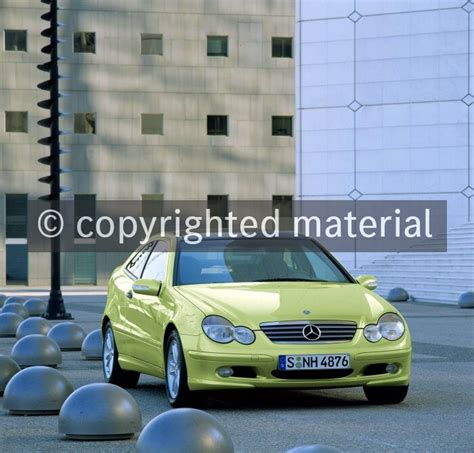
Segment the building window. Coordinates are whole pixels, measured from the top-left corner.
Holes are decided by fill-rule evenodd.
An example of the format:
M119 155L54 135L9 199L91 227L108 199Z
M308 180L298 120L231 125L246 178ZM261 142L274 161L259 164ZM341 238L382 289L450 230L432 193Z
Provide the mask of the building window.
M141 131L143 135L163 135L163 114L141 114Z
M272 37L272 57L277 58L293 58L292 45L292 37Z
M22 111L5 111L5 132L18 133L28 133L28 112Z
M228 117L225 115L208 115L207 120L207 135L228 135Z
M280 217L284 218L288 218L292 217L293 213L293 195L274 195L272 198L272 207L273 213L278 208Z
M228 36L207 36L207 56L223 56L228 57Z
M142 211L141 215L146 218L160 217L163 216L164 202L164 198L163 194L142 194L142 204L141 211Z
M77 228L79 224L79 220L83 217L89 216L93 219L97 218L96 217L96 194L74 194L74 215L75 219L74 224L76 229L75 234L75 238L79 239L84 238L79 232ZM89 233L93 233L91 238L95 238L95 234L93 230L87 222L86 222L81 226L83 234L88 235Z
M96 113L74 113L74 133L79 134L96 134Z
M4 47L5 51L20 51L27 52L27 30L4 30Z
M293 134L292 120L292 116L272 116L272 136L292 136Z
M96 48L95 47L96 43L95 42L96 37L95 36L95 32L74 32L74 53L95 53Z
M215 216L224 219L228 214L228 195L208 195L207 200L208 207L211 216Z
M163 34L141 34L141 55L163 55Z
M28 256L27 233L27 207L28 199L27 194L6 194L5 212L6 216L6 236L5 240L6 262L5 268L6 272L6 281L7 285L23 285L28 283Z

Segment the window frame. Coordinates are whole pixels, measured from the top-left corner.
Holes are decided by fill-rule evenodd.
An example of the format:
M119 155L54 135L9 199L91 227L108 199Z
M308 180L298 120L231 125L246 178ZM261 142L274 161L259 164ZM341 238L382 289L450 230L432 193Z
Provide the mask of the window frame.
M156 135L163 136L164 134L164 114L162 113L141 113L140 120L141 118L141 135ZM161 117L161 132L151 132L145 133L143 127L144 123L143 122L144 116L156 116Z
M272 115L271 134L274 137L293 137L294 133L293 126L294 128L294 117L291 115ZM275 127L274 122L278 119L289 119L290 121L290 133L288 134L282 134L274 133Z
M140 54L143 56L163 56L164 52L164 44L163 33L141 33L140 36ZM144 53L143 50L143 45L145 37L156 37L156 39L161 39L161 53Z
M227 35L207 35L206 46L206 55L209 57L229 57L229 36ZM209 41L213 39L225 39L225 53L209 53Z
M271 46L272 47L271 52L272 58L282 58L293 59L294 52L293 37L273 36L272 35ZM289 40L290 42L290 49L291 53L290 56L286 55L285 54L285 40ZM277 45L274 41L275 41L280 39L280 43L278 43L278 47L280 51L280 55L276 55L274 51L275 50L274 46Z
M7 110L9 111L4 111L4 132L9 134L12 133L16 134L23 133L28 134L29 132L29 113L30 112L21 110L22 111ZM8 114L16 114L25 114L25 130L18 131L8 130L7 129L7 125L8 119L7 121Z
M79 135L97 135L97 112L74 112L73 121L74 122L73 127L73 133ZM76 129L76 116L79 115L94 115L94 119L93 132L78 132ZM83 120L87 121L86 116Z
M95 55L96 53L97 47L96 32L88 31L74 31L73 34L72 45L73 49L72 49L74 54L91 54ZM93 51L90 51L76 50L76 35L79 34L92 34L94 37Z
M4 29L4 31L3 35L4 41L3 50L6 52L28 52L28 30L26 29ZM24 33L25 37L25 49L17 50L11 49L7 49L7 34L8 32L12 32L19 33L19 32Z
M207 126L206 124L207 130L207 136L229 136L229 115L207 115ZM209 124L210 118L225 118L225 133L210 133Z

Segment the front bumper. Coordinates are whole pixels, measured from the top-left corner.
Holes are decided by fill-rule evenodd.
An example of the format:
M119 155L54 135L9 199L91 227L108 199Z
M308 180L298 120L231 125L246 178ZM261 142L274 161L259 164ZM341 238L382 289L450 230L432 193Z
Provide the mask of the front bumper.
M224 345L215 343L204 335L192 336L181 336L188 373L188 385L191 390L270 388L329 388L362 386L405 385L409 384L411 364L411 340L408 330L400 340L393 342L384 339L374 344L369 342L363 337L362 330L358 329L352 342L309 344L282 344L272 343L261 330L256 332L256 340L252 345L246 346L234 342ZM344 377L324 376L306 378L304 374L294 379L289 371L284 378L275 376L278 366L278 356L291 354L350 354L350 369ZM237 369L252 370L252 377L220 377L216 371L222 367L231 367ZM398 364L398 372L366 375L368 366L378 364Z

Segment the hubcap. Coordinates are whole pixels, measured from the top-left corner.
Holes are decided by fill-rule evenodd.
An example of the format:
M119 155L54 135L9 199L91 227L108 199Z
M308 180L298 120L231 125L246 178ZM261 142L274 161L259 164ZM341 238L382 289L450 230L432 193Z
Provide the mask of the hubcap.
M180 379L181 369L181 364L178 345L177 341L173 339L169 346L167 357L167 372L166 376L167 380L168 391L172 399L176 398L179 392Z
M104 343L103 354L103 362L104 372L107 379L111 377L113 371L114 353L114 342L113 333L109 327L106 332Z

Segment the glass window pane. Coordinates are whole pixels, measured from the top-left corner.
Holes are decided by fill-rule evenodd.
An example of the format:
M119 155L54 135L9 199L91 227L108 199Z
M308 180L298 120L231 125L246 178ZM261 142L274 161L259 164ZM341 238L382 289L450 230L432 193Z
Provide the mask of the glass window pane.
M228 56L228 36L207 36L207 56Z
M5 30L4 34L5 50L8 51L27 51L27 30Z
M6 281L7 285L23 285L28 284L28 248L27 244L6 244Z
M228 195L208 195L208 208L210 211L210 215L219 217L223 219L228 215Z
M163 38L162 34L141 34L141 55L163 55Z
M228 117L224 115L209 115L207 118L207 135L228 135Z
M150 279L163 281L165 279L168 259L168 243L165 241L158 241L150 256L149 260L147 262L141 278L146 279Z
M155 240L146 245L137 253L134 256L129 262L125 268L137 279L141 278L142 273L143 269L152 250L155 244Z
M95 53L95 32L74 32L74 53Z
M272 37L272 57L279 58L292 58L292 37Z
M6 194L6 238L27 238L27 194Z
M292 116L272 116L272 136L293 136L292 127L292 120L293 120Z
M141 116L142 134L147 135L163 135L163 114L142 114Z
M96 113L74 113L74 132L77 134L96 134Z
M5 132L20 133L28 133L28 112L7 111L5 114Z

